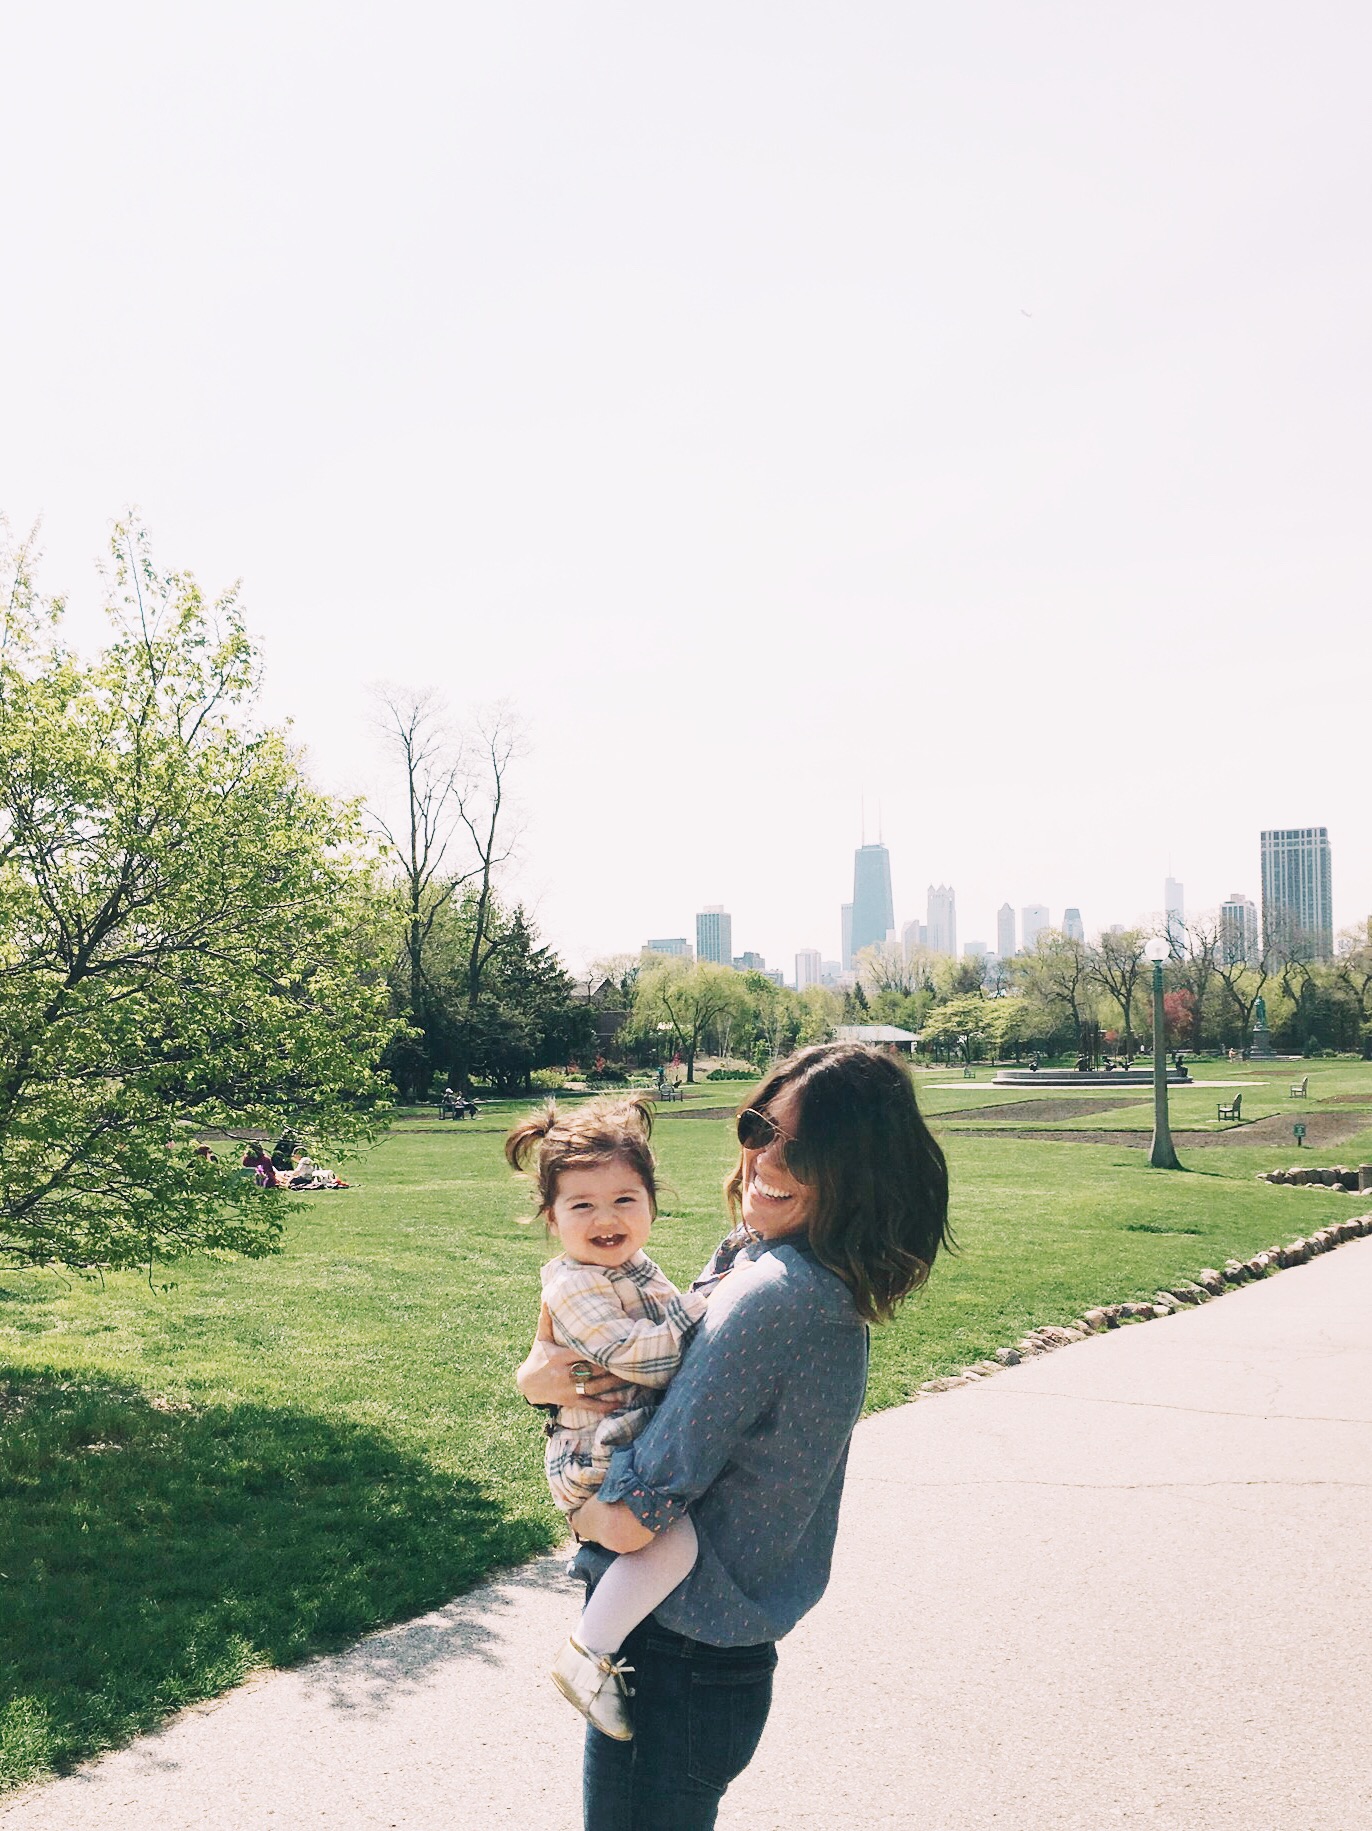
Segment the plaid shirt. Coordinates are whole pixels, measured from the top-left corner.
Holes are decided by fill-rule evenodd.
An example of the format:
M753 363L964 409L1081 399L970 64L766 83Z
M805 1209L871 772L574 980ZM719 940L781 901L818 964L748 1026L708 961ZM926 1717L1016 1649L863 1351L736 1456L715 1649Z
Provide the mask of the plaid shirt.
M614 1451L632 1442L647 1423L658 1397L679 1367L684 1347L705 1313L705 1297L699 1293L681 1293L646 1254L640 1252L622 1266L603 1267L578 1263L561 1254L542 1268L543 1300L549 1313L555 1341L620 1376L621 1384L604 1394L620 1408L607 1416L581 1407L560 1407L550 1428L544 1466L555 1503L567 1512L598 1491Z

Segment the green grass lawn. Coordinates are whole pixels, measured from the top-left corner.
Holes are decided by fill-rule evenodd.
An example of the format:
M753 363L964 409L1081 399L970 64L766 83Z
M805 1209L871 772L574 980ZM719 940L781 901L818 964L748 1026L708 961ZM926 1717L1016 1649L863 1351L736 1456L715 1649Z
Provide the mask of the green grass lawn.
M359 1187L302 1203L280 1256L255 1263L189 1262L166 1274L168 1290L124 1274L100 1283L39 1274L0 1276L0 1779L9 1786L120 1742L181 1705L216 1694L256 1665L286 1663L439 1604L490 1570L555 1544L562 1531L542 1485L539 1422L509 1384L536 1319L542 1231L516 1224L528 1205L500 1158L501 1126L493 1123L426 1125L408 1120L354 1169ZM900 1403L926 1378L961 1367L1037 1324L1065 1321L1091 1303L1145 1296L1162 1284L1360 1209L1346 1197L1273 1187L1255 1180L1283 1154L1237 1148L1194 1152L1187 1176L1154 1174L1136 1149L949 1135L959 1253L940 1264L930 1288L875 1339L870 1406ZM723 1231L719 1187L731 1154L728 1122L670 1110L659 1125L665 1208L651 1249L675 1278L689 1280ZM1331 1063L1329 1094L1361 1091Z

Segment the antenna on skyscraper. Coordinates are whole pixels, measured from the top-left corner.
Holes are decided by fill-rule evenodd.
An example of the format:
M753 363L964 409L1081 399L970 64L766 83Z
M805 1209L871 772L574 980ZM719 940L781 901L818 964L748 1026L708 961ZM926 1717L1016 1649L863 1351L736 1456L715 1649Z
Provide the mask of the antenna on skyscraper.
M860 819L861 843L864 847L866 843L865 836L865 790L860 797L860 804L861 812Z
M878 844L884 843L884 831L883 826L882 803L879 797L878 806Z

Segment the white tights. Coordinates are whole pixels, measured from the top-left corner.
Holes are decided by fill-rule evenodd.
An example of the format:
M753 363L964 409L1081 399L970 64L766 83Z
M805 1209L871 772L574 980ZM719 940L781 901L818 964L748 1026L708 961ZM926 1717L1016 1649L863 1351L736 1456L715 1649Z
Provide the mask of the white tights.
M698 1538L689 1516L682 1516L655 1535L651 1542L635 1552L618 1555L596 1587L583 1612L575 1637L588 1652L604 1656L616 1652L633 1628L640 1624L690 1574L698 1555Z

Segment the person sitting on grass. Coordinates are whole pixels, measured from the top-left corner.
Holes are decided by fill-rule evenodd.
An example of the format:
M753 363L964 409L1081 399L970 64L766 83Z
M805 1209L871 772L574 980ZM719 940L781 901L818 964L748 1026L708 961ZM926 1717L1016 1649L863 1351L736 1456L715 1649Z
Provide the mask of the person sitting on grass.
M245 1150L242 1162L243 1168L254 1172L259 1188L277 1188L279 1179L273 1161L262 1145L257 1143L250 1143Z
M292 1172L286 1180L286 1186L293 1190L328 1190L346 1188L350 1186L334 1173L317 1165L307 1154L302 1154L298 1159Z

